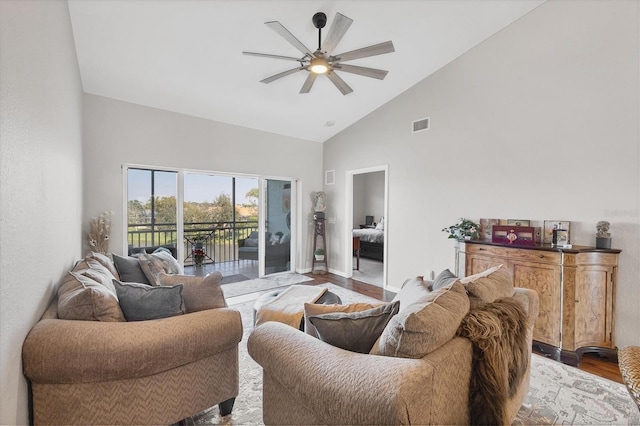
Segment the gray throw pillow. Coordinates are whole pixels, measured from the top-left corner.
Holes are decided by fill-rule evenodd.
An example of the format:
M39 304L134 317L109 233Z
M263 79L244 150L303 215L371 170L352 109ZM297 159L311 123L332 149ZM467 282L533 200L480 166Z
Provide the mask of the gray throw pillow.
M124 283L117 280L113 280L117 293L120 307L127 321L139 321L163 318L179 315L186 313L182 295L183 285L179 284L171 287L167 286L156 287L145 284L137 283Z
M436 277L432 284L431 289L436 290L440 288L445 287L453 283L453 282L459 278L448 269L445 269Z
M369 353L374 344L380 336L391 318L399 312L400 301L396 301L374 308L358 312L336 312L318 315L310 316L309 320L316 330L316 336L321 340L334 346L350 351L362 353Z
M125 256L127 257L120 256L116 254L113 254L113 260L121 281L139 283L150 284L150 283L143 271L137 257Z

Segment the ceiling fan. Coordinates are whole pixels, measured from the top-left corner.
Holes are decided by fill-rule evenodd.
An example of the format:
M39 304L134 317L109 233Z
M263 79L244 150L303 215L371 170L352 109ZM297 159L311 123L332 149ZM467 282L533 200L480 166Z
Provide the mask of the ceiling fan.
M269 83L296 72L306 70L309 74L299 93L309 93L318 75L325 74L329 79L340 91L344 96L354 91L335 71L341 71L383 80L389 71L365 67L346 64L342 62L394 52L393 42L389 41L339 54L333 54L333 51L339 43L354 20L337 13L322 46L321 31L328 21L325 13L319 12L313 15L312 22L318 30L318 48L314 53L301 42L278 21L271 21L264 24L280 35L303 54L301 58L243 51L242 54L262 57L280 59L300 62L298 67L274 75L261 80L262 83Z

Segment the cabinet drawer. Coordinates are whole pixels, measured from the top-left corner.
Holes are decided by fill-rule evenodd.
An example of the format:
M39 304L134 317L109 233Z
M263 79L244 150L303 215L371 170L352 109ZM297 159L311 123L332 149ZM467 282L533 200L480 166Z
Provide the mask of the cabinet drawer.
M570 255L565 256L565 265L591 265L610 266L614 267L617 266L618 260L618 255L611 253L589 252L581 253L569 256Z
M494 256L507 258L510 260L516 260L531 261L557 264L561 264L562 254L558 252L554 252L541 250L535 250L487 245L467 244L465 248L466 253L471 254L479 254L485 256Z

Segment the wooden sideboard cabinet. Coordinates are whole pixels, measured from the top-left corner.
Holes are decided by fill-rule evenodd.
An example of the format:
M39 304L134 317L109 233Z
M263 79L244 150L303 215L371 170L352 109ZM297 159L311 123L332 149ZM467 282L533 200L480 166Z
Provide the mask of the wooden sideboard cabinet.
M474 274L503 263L511 272L515 286L536 290L539 296L539 316L534 327L534 344L544 352L549 352L554 359L577 366L584 352L597 352L602 356L615 359L616 353L614 340L615 292L619 250L612 249L606 250L583 246L574 246L570 248L560 248L547 245L525 246L514 246L483 241L466 241L462 250L465 257L465 275Z

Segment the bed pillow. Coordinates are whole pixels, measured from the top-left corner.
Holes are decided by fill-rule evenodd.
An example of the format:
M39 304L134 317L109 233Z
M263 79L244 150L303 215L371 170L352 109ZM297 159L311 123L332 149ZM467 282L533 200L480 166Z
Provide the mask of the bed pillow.
M184 288L182 294L187 313L211 309L228 307L220 284L222 279L222 274L216 271L204 276L189 276L185 275L160 273L158 276L158 284L161 286L173 286L178 284L182 284Z
M399 314L393 317L372 349L371 354L408 358L421 358L440 347L454 337L462 320L469 311L470 303L464 286L457 281L449 286L441 288L432 292L426 297L401 310Z
M156 287L145 284L137 283L125 283L117 280L113 280L114 287L115 286L122 311L127 321L138 321L158 319L179 315L186 313L182 295L183 285L179 284L174 286L164 286Z
M399 302L392 302L368 310L356 312L336 312L310 316L309 320L316 330L316 336L321 340L334 346L350 351L362 353L369 353L374 344L378 339L389 322L399 309Z
M137 257L129 256L124 257L116 254L112 254L115 266L117 270L120 279L118 280L125 282L134 282L148 284L150 283L143 271Z
M350 313L363 311L371 309L385 304L385 302L364 303L360 302L361 303L354 303L342 305L343 304L331 304L309 303L304 303L305 332L317 338L315 328L309 320L309 317L322 314L338 312L343 312Z
M385 218L381 217L380 222L376 225L375 229L378 230L383 231L384 229L384 219Z

